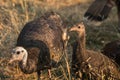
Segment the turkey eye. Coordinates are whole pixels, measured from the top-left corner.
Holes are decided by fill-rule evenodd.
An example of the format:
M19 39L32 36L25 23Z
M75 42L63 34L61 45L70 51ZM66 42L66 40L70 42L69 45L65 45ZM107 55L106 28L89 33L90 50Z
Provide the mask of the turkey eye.
M17 54L20 54L20 51L17 51Z
M77 27L80 28L80 26Z

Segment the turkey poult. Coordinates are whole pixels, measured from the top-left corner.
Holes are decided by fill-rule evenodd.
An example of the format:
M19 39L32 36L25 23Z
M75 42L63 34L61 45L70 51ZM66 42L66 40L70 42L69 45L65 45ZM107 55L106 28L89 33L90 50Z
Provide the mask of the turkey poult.
M102 48L101 52L105 55L112 59L120 66L120 40L114 40L116 41L112 41L108 43Z
M87 11L85 12L84 17L86 19L90 21L101 21L105 20L108 16L111 10L114 5L115 4L117 8L117 11L119 11L115 14L118 14L119 24L120 27L120 0L95 0L89 7Z
M12 53L12 57L10 62L17 60L19 61L19 65L22 72L30 74L30 73L37 72L38 76L38 80L40 79L41 70L48 69L49 74L49 78L51 78L50 69L52 67L56 67L54 66L58 64L61 59L63 55L63 51L64 45L62 37L63 29L64 28L63 23L59 15L53 12L50 12L46 13L42 16L39 18L29 22L26 24L20 33L20 34L17 41L16 48L13 49Z
M86 46L84 45L86 45L85 41L86 43L85 31L85 27L83 23L79 23L75 25L68 30L71 31L77 32L78 36L77 37L78 39L73 46L72 62L72 68L73 74L76 74L74 75L78 77L76 78L81 78L83 80L92 80L90 79L95 80L111 80L109 79L115 80L119 80L120 78L120 72L117 65L111 60L107 57L100 53L90 50L86 50Z

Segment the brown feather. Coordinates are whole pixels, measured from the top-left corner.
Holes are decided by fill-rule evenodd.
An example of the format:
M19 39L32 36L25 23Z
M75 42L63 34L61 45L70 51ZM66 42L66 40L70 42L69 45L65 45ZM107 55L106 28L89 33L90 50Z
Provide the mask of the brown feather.
M85 11L84 17L85 17L89 20L102 21L107 18L115 2L116 1L110 0L95 0L90 6L86 12Z

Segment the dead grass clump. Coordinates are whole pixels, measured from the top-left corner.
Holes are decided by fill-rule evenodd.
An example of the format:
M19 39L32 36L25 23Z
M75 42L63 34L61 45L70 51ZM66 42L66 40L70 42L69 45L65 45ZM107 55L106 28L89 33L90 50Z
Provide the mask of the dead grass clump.
M90 4L88 3L84 3L85 1L92 2L93 0L70 0L1 0L0 3L0 79L3 80L28 80L33 80L37 77L33 74L29 75L25 77L25 74L22 73L18 67L17 69L17 63L15 63L12 65L11 66L7 64L10 51L15 46L17 39L18 36L25 23L34 19L35 18L37 18L42 15L47 11L54 11L60 14L60 16L61 16L68 27L82 20L83 18L84 13L87 9ZM119 39L120 36L116 29L117 27L117 15L115 15L117 11L116 8L113 8L109 17L102 25L99 25L99 27L94 26L96 25L90 25L92 26L87 25L87 48L96 50L100 50L103 45L110 41L117 39ZM66 63L65 61L60 67L52 69L52 77L56 80L68 80L68 73L66 67ZM43 75L48 75L46 74L45 74L43 71ZM70 61L71 59L71 58L68 57ZM45 80L45 79L47 80L47 78L43 79ZM69 61L69 66L70 64L70 62ZM74 41L69 41L72 42Z

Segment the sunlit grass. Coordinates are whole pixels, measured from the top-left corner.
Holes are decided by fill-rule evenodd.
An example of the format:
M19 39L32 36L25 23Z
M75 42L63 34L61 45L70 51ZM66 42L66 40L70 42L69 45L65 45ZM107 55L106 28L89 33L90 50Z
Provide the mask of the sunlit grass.
M34 19L39 17L45 13L46 12L51 10L58 13L62 18L67 25L67 27L69 27L74 24L81 21L83 18L83 16L89 5L91 5L88 3L94 0L91 0L68 0L1 0L0 3L1 4L0 7L0 79L5 80L27 80L32 80L36 79L36 75L35 73L28 75L24 75L19 69L17 64L11 65L13 66L8 66L7 62L10 60L8 60L9 54L10 52L13 47L15 47L16 41L19 34L24 25L28 22ZM86 25L87 41L87 48L96 50L100 51L100 50L106 43L111 41L114 40L119 39L120 35L117 30L117 21L116 8L113 8L113 10L109 16L110 17L106 20L100 25L96 27L95 25ZM55 80L69 80L70 76L70 63L71 57L65 57L65 61L62 65L57 68L53 68L52 71L52 78ZM42 77L46 79L43 80L48 80L46 72L43 71L42 73ZM68 54L68 56L71 56L71 54ZM73 42L71 41L70 41L71 43ZM68 51L71 52L71 51L72 50Z

